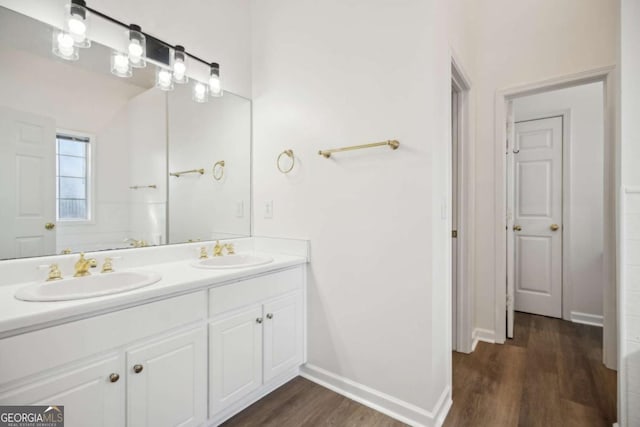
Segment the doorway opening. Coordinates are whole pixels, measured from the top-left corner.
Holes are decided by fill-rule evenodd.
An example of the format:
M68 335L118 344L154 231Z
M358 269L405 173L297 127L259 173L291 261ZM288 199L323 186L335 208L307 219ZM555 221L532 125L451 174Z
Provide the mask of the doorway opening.
M496 149L496 201L504 215L497 219L496 251L504 257L497 256L496 277L506 277L506 284L496 284L496 342L513 337L514 310L564 319L575 322L603 326L603 362L612 369L616 367L615 244L615 138L612 131L611 67L499 92L496 104L496 131L502 143Z
M470 143L469 96L471 85L469 79L456 59L452 57L451 70L451 134L450 157L451 172L450 201L452 252L451 277L451 306L452 310L451 327L452 350L469 354L473 349L473 325L474 309L472 274L473 250L474 245L473 238L474 197L473 174L473 144Z

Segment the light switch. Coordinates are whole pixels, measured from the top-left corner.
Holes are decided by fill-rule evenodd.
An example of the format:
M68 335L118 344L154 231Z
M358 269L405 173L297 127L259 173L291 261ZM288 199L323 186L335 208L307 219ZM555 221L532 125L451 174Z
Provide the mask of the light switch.
M266 201L264 204L264 218L267 219L272 219L273 217L273 201Z
M244 203L243 201L240 201L236 202L236 217L239 218L243 218L244 216Z

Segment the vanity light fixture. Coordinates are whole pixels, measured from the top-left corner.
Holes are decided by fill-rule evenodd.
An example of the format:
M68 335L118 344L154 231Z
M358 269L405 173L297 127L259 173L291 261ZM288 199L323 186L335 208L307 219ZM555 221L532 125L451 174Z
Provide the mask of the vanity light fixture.
M204 103L208 102L209 98L209 88L207 84L195 80L192 89L192 100L199 103Z
M111 72L115 75L119 77L128 78L132 76L132 68L131 63L127 54L120 52L116 51L112 51L111 58Z
M89 22L89 13L86 7L86 2L83 0L71 0L71 3L65 6L64 31L73 38L75 46L81 48L87 48L91 46L91 42L88 36Z
M170 91L174 89L173 78L172 73L169 69L161 67L157 67L156 72L156 81L155 86L159 89L165 91Z
M210 95L214 97L219 97L223 95L220 78L220 68L218 63L213 62L210 66L209 91Z
M79 54L77 45L75 46L73 37L65 31L53 31L52 52L57 56L65 60L74 61L79 59Z
M134 68L142 68L146 67L146 37L142 32L141 27L135 24L130 24L129 29L127 33L128 37L128 45L127 49L128 53L129 61Z
M187 67L186 66L186 57L185 50L184 46L176 45L174 49L173 66L173 79L175 83L184 84L188 82L188 78L186 74Z

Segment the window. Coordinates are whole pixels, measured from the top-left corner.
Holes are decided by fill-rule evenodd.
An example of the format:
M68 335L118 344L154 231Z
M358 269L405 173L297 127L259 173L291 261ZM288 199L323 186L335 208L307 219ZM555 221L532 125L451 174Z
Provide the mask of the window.
M90 187L89 177L90 163L90 137L66 134L57 134L56 140L57 176L57 220L62 221L90 221L89 191Z

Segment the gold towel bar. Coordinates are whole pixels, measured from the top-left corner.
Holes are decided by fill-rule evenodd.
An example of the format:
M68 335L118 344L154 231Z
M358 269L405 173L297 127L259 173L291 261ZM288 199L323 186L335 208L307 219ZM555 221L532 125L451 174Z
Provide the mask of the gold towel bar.
M199 169L196 169L185 171L170 173L170 177L171 176L179 177L184 174L198 173L201 175L203 175L205 171L204 170L203 168Z
M157 185L146 185L142 186L131 186L128 188L135 190L149 188L156 189L157 187Z
M321 150L317 153L326 158L330 158L332 153L347 151L369 148L388 145L391 149L396 150L400 145L399 141L395 140L388 140L386 141L373 143L361 145L339 148L326 150Z

